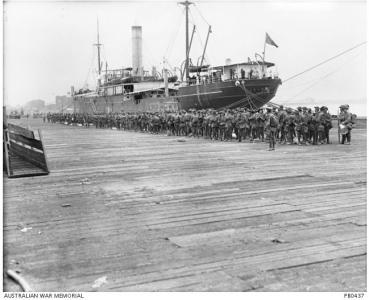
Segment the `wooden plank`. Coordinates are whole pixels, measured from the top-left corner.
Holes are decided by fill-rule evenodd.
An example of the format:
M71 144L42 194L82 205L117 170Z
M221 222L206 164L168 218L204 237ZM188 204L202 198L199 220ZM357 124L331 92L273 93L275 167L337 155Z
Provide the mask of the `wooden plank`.
M45 159L43 153L39 152L29 149L11 141L10 142L10 149L11 153L13 152L17 155L43 169L46 170L47 166L46 167Z
M12 166L12 175L8 177L13 178L15 178L33 176L37 176L46 175L49 173L44 170L27 161L20 157L14 154L10 157L10 161Z
M24 128L20 126L10 123L8 123L8 128L9 132L11 132L22 135L30 139L35 139L34 132L30 130Z
M11 163L9 157L9 135L7 129L3 130L3 147L4 161L5 161L4 165L6 168L6 170L8 177L13 175Z
M19 142L26 145L43 151L43 149L41 141L23 136L23 135L11 132L9 132L10 141L11 140L17 142Z

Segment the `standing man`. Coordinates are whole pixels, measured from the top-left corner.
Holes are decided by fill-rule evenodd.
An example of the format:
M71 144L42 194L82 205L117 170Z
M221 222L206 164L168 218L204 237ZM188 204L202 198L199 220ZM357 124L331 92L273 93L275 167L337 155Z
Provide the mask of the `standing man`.
M259 139L262 142L264 142L264 138L265 116L262 108L260 108L257 115L257 135Z
M199 111L194 110L193 113L191 121L191 128L192 136L195 137L199 137Z
M330 129L333 127L332 123L332 119L330 113L328 112L328 108L325 106L323 106L323 110L325 118L325 125L324 123L325 131L325 135L327 144L330 144L329 133Z
M237 139L238 137L238 142L240 142L243 140L241 139L246 139L246 131L247 121L246 117L247 117L245 112L240 112L238 115L237 121L236 124L238 130Z
M304 145L308 145L309 135L309 117L307 109L307 107L303 107L302 110L303 111L302 116L302 125L301 129L303 137L303 143Z
M223 141L225 139L225 135L226 121L225 112L223 111L220 112L219 123L219 133L218 135L220 140Z
M279 122L276 135L277 138L280 137L279 141L281 144L285 144L286 142L286 127L287 113L284 108L282 104L279 108L277 118L278 116L278 122Z
M267 110L266 119L266 130L269 141L269 151L275 150L275 140L276 136L277 128L279 124L278 120L276 115L273 114L272 109L273 108L267 107L266 110Z
M250 123L251 137L250 142L253 142L255 138L256 140L257 134L257 121L256 116L257 118L257 112L252 110L251 115L249 118Z
M302 108L298 107L296 112L295 110L295 123L296 127L295 127L298 143L299 146L302 145L301 140L303 140L303 125Z
M225 116L225 140L227 141L231 141L232 139L232 135L233 129L235 125L235 121L234 116L231 110L228 110Z
M292 145L294 144L295 130L295 125L296 127L295 120L295 115L292 110L291 108L287 108L287 115L285 133L287 137L287 143L288 145ZM298 111L297 112L298 114Z
M318 106L316 106L315 108L314 106L315 112L314 111L312 119L313 129L313 145L317 145L318 143L318 133L320 122L320 114L319 110L320 110Z
M341 111L339 117L339 121L340 125L342 125L346 127L347 132L344 134L342 134L342 139L341 144L345 144L350 145L351 141L351 131L355 122L355 121L352 114L348 111L349 107L349 105L345 104L347 105L341 105L340 107Z

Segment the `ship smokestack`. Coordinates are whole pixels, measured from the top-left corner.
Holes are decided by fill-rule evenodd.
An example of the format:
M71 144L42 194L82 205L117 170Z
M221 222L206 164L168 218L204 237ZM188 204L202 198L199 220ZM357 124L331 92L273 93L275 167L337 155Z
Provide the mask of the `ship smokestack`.
M133 76L138 76L143 77L142 55L142 27L140 26L132 26L132 60Z
M226 66L231 65L232 61L230 58L227 58L225 61L225 65L228 65Z

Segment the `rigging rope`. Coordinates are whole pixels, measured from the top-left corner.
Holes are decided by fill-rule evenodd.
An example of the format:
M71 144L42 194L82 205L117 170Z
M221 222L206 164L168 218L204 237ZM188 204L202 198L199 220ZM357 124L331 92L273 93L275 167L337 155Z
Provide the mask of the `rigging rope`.
M194 3L194 7L195 7L200 16L209 27L210 25L204 17L199 9L196 4L197 3Z
M204 45L200 36L200 34L198 34L196 35L198 40L199 40L200 46L201 44L202 49L204 49ZM209 65L210 61L209 58L206 52L204 55L204 61L206 61ZM194 21L194 18L190 10L190 15L193 21ZM200 55L199 59L201 57Z
M307 69L301 72L290 77L283 81L283 83L287 83L286 82L295 78L318 67L345 54L367 43L365 41L340 53L332 57L327 59L322 62Z
M306 87L301 91L296 94L290 99L283 102L283 103L287 103L295 100L294 98L300 95L306 91L313 87L317 84L321 82L321 80L326 78L334 74L344 67L346 67L346 62L351 62L355 60L362 53L359 53L352 57L351 57L339 66L339 67L332 71L319 78L309 82L307 87Z
M173 42L169 42L164 56L170 58L173 48L174 45L177 39L178 35L179 32L182 27L183 23L182 21L185 10L183 7L180 18L178 18L179 21L177 26L177 30L172 32L171 38L168 40L171 41L173 40Z

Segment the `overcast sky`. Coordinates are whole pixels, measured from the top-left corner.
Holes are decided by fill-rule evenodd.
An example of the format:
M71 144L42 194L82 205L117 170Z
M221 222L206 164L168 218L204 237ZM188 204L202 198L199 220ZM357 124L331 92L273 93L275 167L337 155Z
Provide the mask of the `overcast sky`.
M4 72L5 104L14 106L35 99L42 99L49 103L55 102L55 95L66 95L72 85L78 89L87 83L93 88L97 65L96 50L92 45L96 40L96 21L99 17L103 63L108 62L109 68L118 68L131 65L131 25L143 26L143 61L145 69L149 71L154 64L159 69L164 56L172 66L179 66L185 57L184 42L184 8L175 1L81 1L7 1L4 5ZM266 60L276 63L279 75L283 80L366 40L366 1L276 1L197 1L191 8L191 24L196 23L198 29L195 35L191 56L194 61L201 55L209 23L212 27L207 54L208 62L214 65L223 64L226 58L231 58L233 62L242 62L262 51L266 31L280 48L266 46ZM327 104L331 110L336 110L337 103L350 103L354 110L365 110L366 94L366 44L341 57L282 85L273 101L280 103L308 103Z

